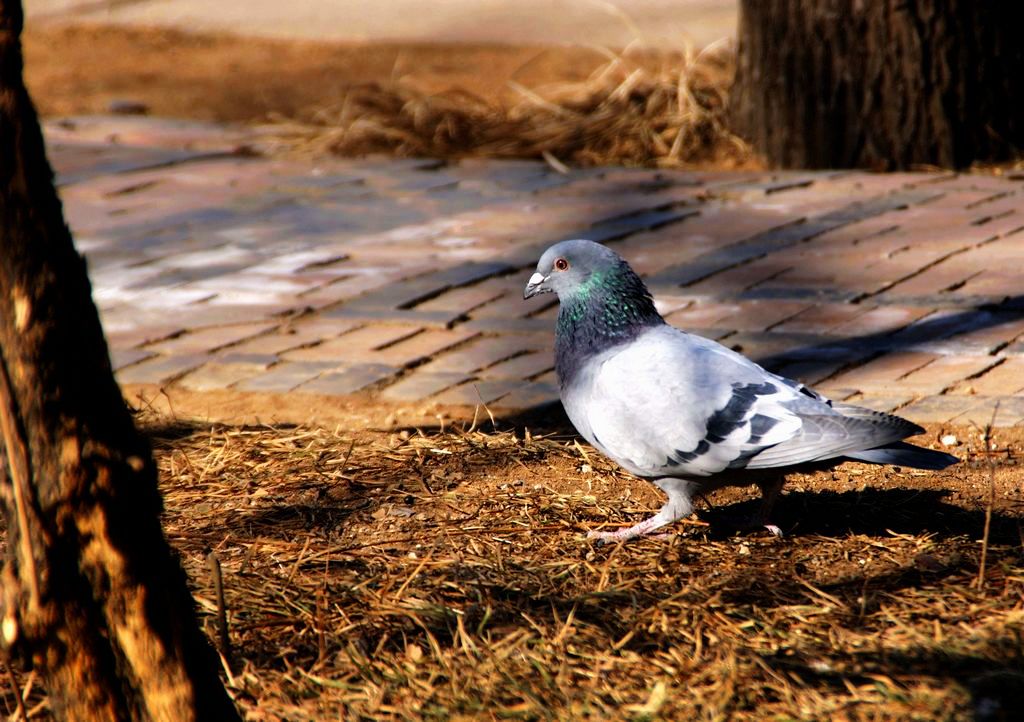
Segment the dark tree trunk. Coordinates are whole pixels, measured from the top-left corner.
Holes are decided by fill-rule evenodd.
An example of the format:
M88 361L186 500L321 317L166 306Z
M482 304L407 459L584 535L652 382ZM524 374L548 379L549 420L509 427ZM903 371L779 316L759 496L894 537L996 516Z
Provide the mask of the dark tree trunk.
M1019 35L1024 22L1024 3L1014 0L741 0L737 78L732 94L734 127L776 167L865 167L879 169L904 169L923 164L960 168L977 161L1006 159L1024 147L1024 47Z
M216 658L199 628L182 569L166 543L158 522L161 506L154 463L147 442L137 433L114 380L83 260L75 251L54 187L36 115L23 84L19 37L22 21L20 1L0 0L0 427L7 457L0 492L6 510L8 554L0 595L0 642L8 655L28 661L43 677L55 717L70 720L234 720L239 716L219 679Z

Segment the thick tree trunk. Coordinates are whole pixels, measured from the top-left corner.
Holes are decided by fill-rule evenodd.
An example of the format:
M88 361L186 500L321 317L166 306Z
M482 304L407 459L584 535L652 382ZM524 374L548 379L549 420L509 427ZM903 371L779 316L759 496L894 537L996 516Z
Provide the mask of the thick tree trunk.
M880 169L904 169L923 164L955 168L977 161L1005 159L1024 148L1024 48L1019 36L1024 18L1024 2L994 0L741 0L737 79L732 94L734 127L775 165L783 167L864 167Z
M82 720L230 720L239 718L219 679L216 658L199 628L184 574L158 526L161 503L149 444L136 432L113 377L83 259L75 252L53 184L36 115L24 87L19 39L23 16L19 1L0 0L0 422L8 472L0 487L7 515L8 561L1 580L0 641L9 655L26 659L43 677L56 718Z

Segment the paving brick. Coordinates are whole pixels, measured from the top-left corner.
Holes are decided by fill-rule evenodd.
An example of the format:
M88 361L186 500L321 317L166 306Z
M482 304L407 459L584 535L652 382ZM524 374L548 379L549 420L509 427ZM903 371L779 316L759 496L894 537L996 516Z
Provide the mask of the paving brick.
M147 345L147 350L163 354L176 354L209 353L247 339L255 337L275 328L275 324L247 324L238 326L221 326L187 332L175 338Z
M805 188L810 186L817 177L803 174L798 175L784 174L779 173L765 179L738 184L730 188L730 192L747 194L752 191L767 195L797 188Z
M108 324L105 313L101 312L105 335L110 346L120 348L133 348L179 335L186 330L179 324L171 324L140 321L139 325L132 325Z
M684 284L687 293L697 296L735 295L773 278L790 269L790 264L769 257L750 263L732 266L709 273L700 281L690 284Z
M232 325L242 325L258 321L277 323L281 317L297 310L300 304L290 302L269 304L219 304L215 299L209 303L193 304L165 312L168 316L172 316L185 327L193 330L215 326Z
M338 371L328 371L315 379L299 386L296 390L303 393L318 394L329 396L341 396L355 393L394 376L398 373L398 369L380 364L370 363L356 364Z
M812 253L814 249L828 249L832 252L854 248L860 249L866 254L871 253L871 242L884 244L886 249L891 249L894 242L905 243L892 233L899 228L898 221L888 216L881 217L869 217L830 229L803 244L801 250Z
M505 295L479 307L470 313L471 319L489 319L493 318L506 319L512 319L524 317L549 303L550 299L542 296L524 300L522 296L522 288L519 293ZM527 284L524 279L523 288Z
M319 319L315 322L283 324L274 331L231 346L232 350L239 353L275 354L333 338L353 329L356 325L356 321Z
M493 318L472 318L463 324L467 328L487 333L500 334L520 334L535 335L547 333L554 335L554 323L548 319L526 318L505 318L495 317Z
M554 368L554 357L552 353L539 352L519 356L502 362L483 370L479 374L482 378L491 379L504 378L525 379L537 376Z
M671 231L677 237L681 249L706 246L712 239L718 247L745 240L777 229L792 223L801 217L788 213L775 211L764 211L743 213L737 212L736 203L710 203L701 207L699 215L687 219L685 224Z
M658 311L662 316L666 316L676 311L684 310L695 303L693 297L668 294L658 294L653 297L655 306ZM557 315L558 307L552 306L549 310ZM541 314L534 314L535 317Z
M870 335L890 333L918 320L930 313L932 309L917 307L889 306L880 306L874 308L866 309L863 313L830 328L831 333L847 338Z
M802 301L805 305L827 303L851 303L862 294L852 289L845 289L837 287L830 282L810 285L789 284L781 281L778 276L767 280L739 293L737 297L743 300L780 301Z
M177 383L182 387L197 391L204 391L228 388L241 381L261 374L271 364L267 363L235 362L215 360L207 363L179 379Z
M710 235L682 232L689 227L690 219L686 224L642 232L631 236L625 241L631 267L642 277L650 277L656 275L666 268L684 263L689 259L698 257L719 245L723 241ZM671 295L674 287L651 285L656 296Z
M460 311L422 311L418 309L364 308L356 306L343 306L323 313L324 318L337 319L368 323L380 322L393 323L403 323L444 329L452 327L465 316Z
M693 284L711 275L744 262L796 244L805 242L842 225L901 209L939 197L940 193L925 191L907 191L860 202L852 203L842 208L802 222L793 223L766 232L745 240L708 253L683 266L668 269L657 275L656 282L685 286Z
M256 353L238 352L232 347L214 355L212 358L217 362L227 364L235 364L256 366L263 370L279 362L279 359L276 354Z
M156 355L152 352L140 349L126 348L111 348L110 351L111 364L114 371L118 371L122 369L140 362Z
M990 356L974 357L958 357L947 356L940 357L900 378L900 385L917 394L939 394L944 390L971 376L982 373L1000 361Z
M962 380L952 393L960 393L1004 397L1014 395L1024 395L1024 357L1012 357L1003 359L992 358L993 366L977 378L970 378Z
M799 308L798 311L782 318L782 320L771 327L771 331L780 332L809 333L826 331L834 334L834 329L864 314L867 309L859 306L848 304L822 303L809 306L803 303L788 302L789 308Z
M931 342L952 336L990 327L995 319L995 313L983 310L969 309L967 310L938 310L905 327L891 336L890 341L895 346L909 346L914 344Z
M323 361L305 361L299 362L283 361L264 372L243 380L235 385L236 389L244 391L279 393L286 393L326 372L338 369L338 363Z
M514 270L515 267L503 261L494 261L490 262L467 262L429 274L430 278L441 282L451 287L458 287Z
M744 331L762 331L775 328L780 324L797 315L809 307L806 302L798 301L774 301L744 300L730 306L729 313L715 320L714 325Z
M421 311L435 311L456 312L460 314L465 314L498 298L502 295L502 291L496 289L479 286L470 286L447 291L439 296L416 305L414 310Z
M1016 296L1021 293L1020 273L1009 266L1003 266L1006 270L984 270L973 275L956 291L965 295L974 295L996 297L1005 297ZM1024 238L1020 241L1024 245Z
M643 230L655 229L687 219L697 214L698 210L694 208L684 207L680 208L659 208L627 213L619 216L600 221L581 234L572 234L573 238L587 238L600 242L606 242L624 237Z
M1009 346L1024 335L1024 318L1017 318L1015 313L994 314L987 317L989 324L965 333L960 333L935 341L914 344L915 349L946 355L961 355L965 356L990 355Z
M137 364L127 367L116 373L116 378L120 384L166 384L197 368L207 361L209 357L203 354L182 354L180 355L162 355L156 356Z
M900 382L903 377L936 360L937 355L920 352L896 351L882 356L867 363L855 367L830 380L832 385L868 390L898 392L904 389Z
M957 423L958 419L981 405L981 401L975 398L964 396L928 396L914 401L899 410L899 415L917 423Z
M802 361L778 364L769 364L774 366L773 371L785 377L797 380L809 386L815 386L835 374L848 365L848 361L844 360L831 361L822 361Z
M472 373L524 352L550 349L550 340L543 340L537 337L519 336L481 338L455 350L440 354L423 366L421 370L435 373L442 372L451 372Z
M666 315L666 320L674 326L685 329L699 329L712 328L718 326L721 320L735 314L740 308L737 303L718 302L711 300L699 299L689 306Z
M410 308L418 302L439 294L447 288L449 284L433 279L416 278L408 280L390 283L376 288L353 299L345 304L345 308L370 309L399 309Z
M318 288L304 291L296 297L303 303L317 309L327 307L351 300L366 292L375 290L392 283L394 279L388 275L371 273L357 272L352 275Z
M289 351L282 354L282 358L294 361L333 361L337 363L354 363L372 358L373 352L420 332L423 328L415 326L370 325L360 328L333 339L325 341L315 346Z
M405 281L388 285L358 297L349 303L352 307L363 308L391 308L408 309L423 301L438 295L449 288L460 286L510 270L510 266L502 262L492 263L465 263L446 269Z
M384 389L381 393L381 397L393 401L413 401L427 398L470 380L471 376L467 374L458 372L442 372L432 373L416 369Z
M964 263L964 259L959 256L954 256L941 263L907 279L894 284L885 290L884 295L889 298L900 296L908 296L912 297L951 292L962 287L982 271Z
M514 391L528 389L531 384L520 380L512 379L475 380L445 391L435 398L438 403L465 406L474 406L480 404L491 404Z
M466 329L444 330L428 329L407 339L398 342L381 351L376 352L373 356L375 362L397 367L403 367L418 363L428 358L467 341L479 335L479 332Z
M971 397L974 404L966 411L952 419L956 425L971 426L983 429L991 423L995 428L1017 427L1024 426L1024 398L1018 396L1014 397L990 396Z
M495 408L501 408L517 410L534 408L559 403L559 391L557 385L546 382L535 382L517 387L494 402Z
M870 350L846 346L828 337L805 334L765 333L744 332L729 336L723 343L762 363L771 363L777 367L788 363L803 362L825 365L840 362L846 364L851 363L863 357Z
M849 403L878 411L889 413L896 413L903 414L897 410L913 401L915 397L908 394L902 395L858 395L846 401Z

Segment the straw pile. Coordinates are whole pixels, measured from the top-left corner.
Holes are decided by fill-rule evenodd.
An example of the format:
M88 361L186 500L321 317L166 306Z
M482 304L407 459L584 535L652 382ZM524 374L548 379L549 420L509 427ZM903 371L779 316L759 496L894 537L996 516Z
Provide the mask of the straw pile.
M519 101L504 106L461 91L430 95L402 83L386 86L371 84L350 88L339 106L318 111L303 120L273 126L272 136L285 147L316 153L330 152L346 156L374 153L445 158L476 156L499 158L545 158L558 168L565 164L588 166L607 164L676 167L713 163L730 167L751 161L750 148L729 131L726 122L726 102L734 71L734 52L730 44L720 43L698 52L691 50L673 56L671 63L658 67L621 55L609 55L609 61L584 82L562 83L535 90L517 86Z
M957 452L972 459L953 473L877 472L859 465L796 479L780 504L781 524L796 531L782 541L763 535L734 537L700 521L675 526L673 538L597 548L581 538L586 529L634 520L660 503L650 485L626 477L601 458L565 437L474 431L353 432L318 428L252 428L166 423L151 427L161 470L167 534L183 556L209 637L221 647L228 687L251 720L362 719L499 719L908 720L969 719L979 705L1011 711L1024 696L1024 563L1021 556L1020 444L1024 434L1000 442L993 475L976 441ZM980 539L989 488L997 491L985 573L979 583ZM227 628L221 631L210 558L222 567ZM36 685L29 707L41 699Z

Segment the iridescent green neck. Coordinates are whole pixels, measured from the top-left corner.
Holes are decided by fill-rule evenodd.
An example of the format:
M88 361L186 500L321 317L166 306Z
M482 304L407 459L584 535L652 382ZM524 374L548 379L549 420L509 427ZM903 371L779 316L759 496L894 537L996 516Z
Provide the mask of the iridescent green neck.
M651 296L638 276L624 263L617 267L592 273L570 293L560 298L560 309L556 329L556 370L563 385L575 374L581 363L592 355L634 338L645 329L665 323L654 306Z

